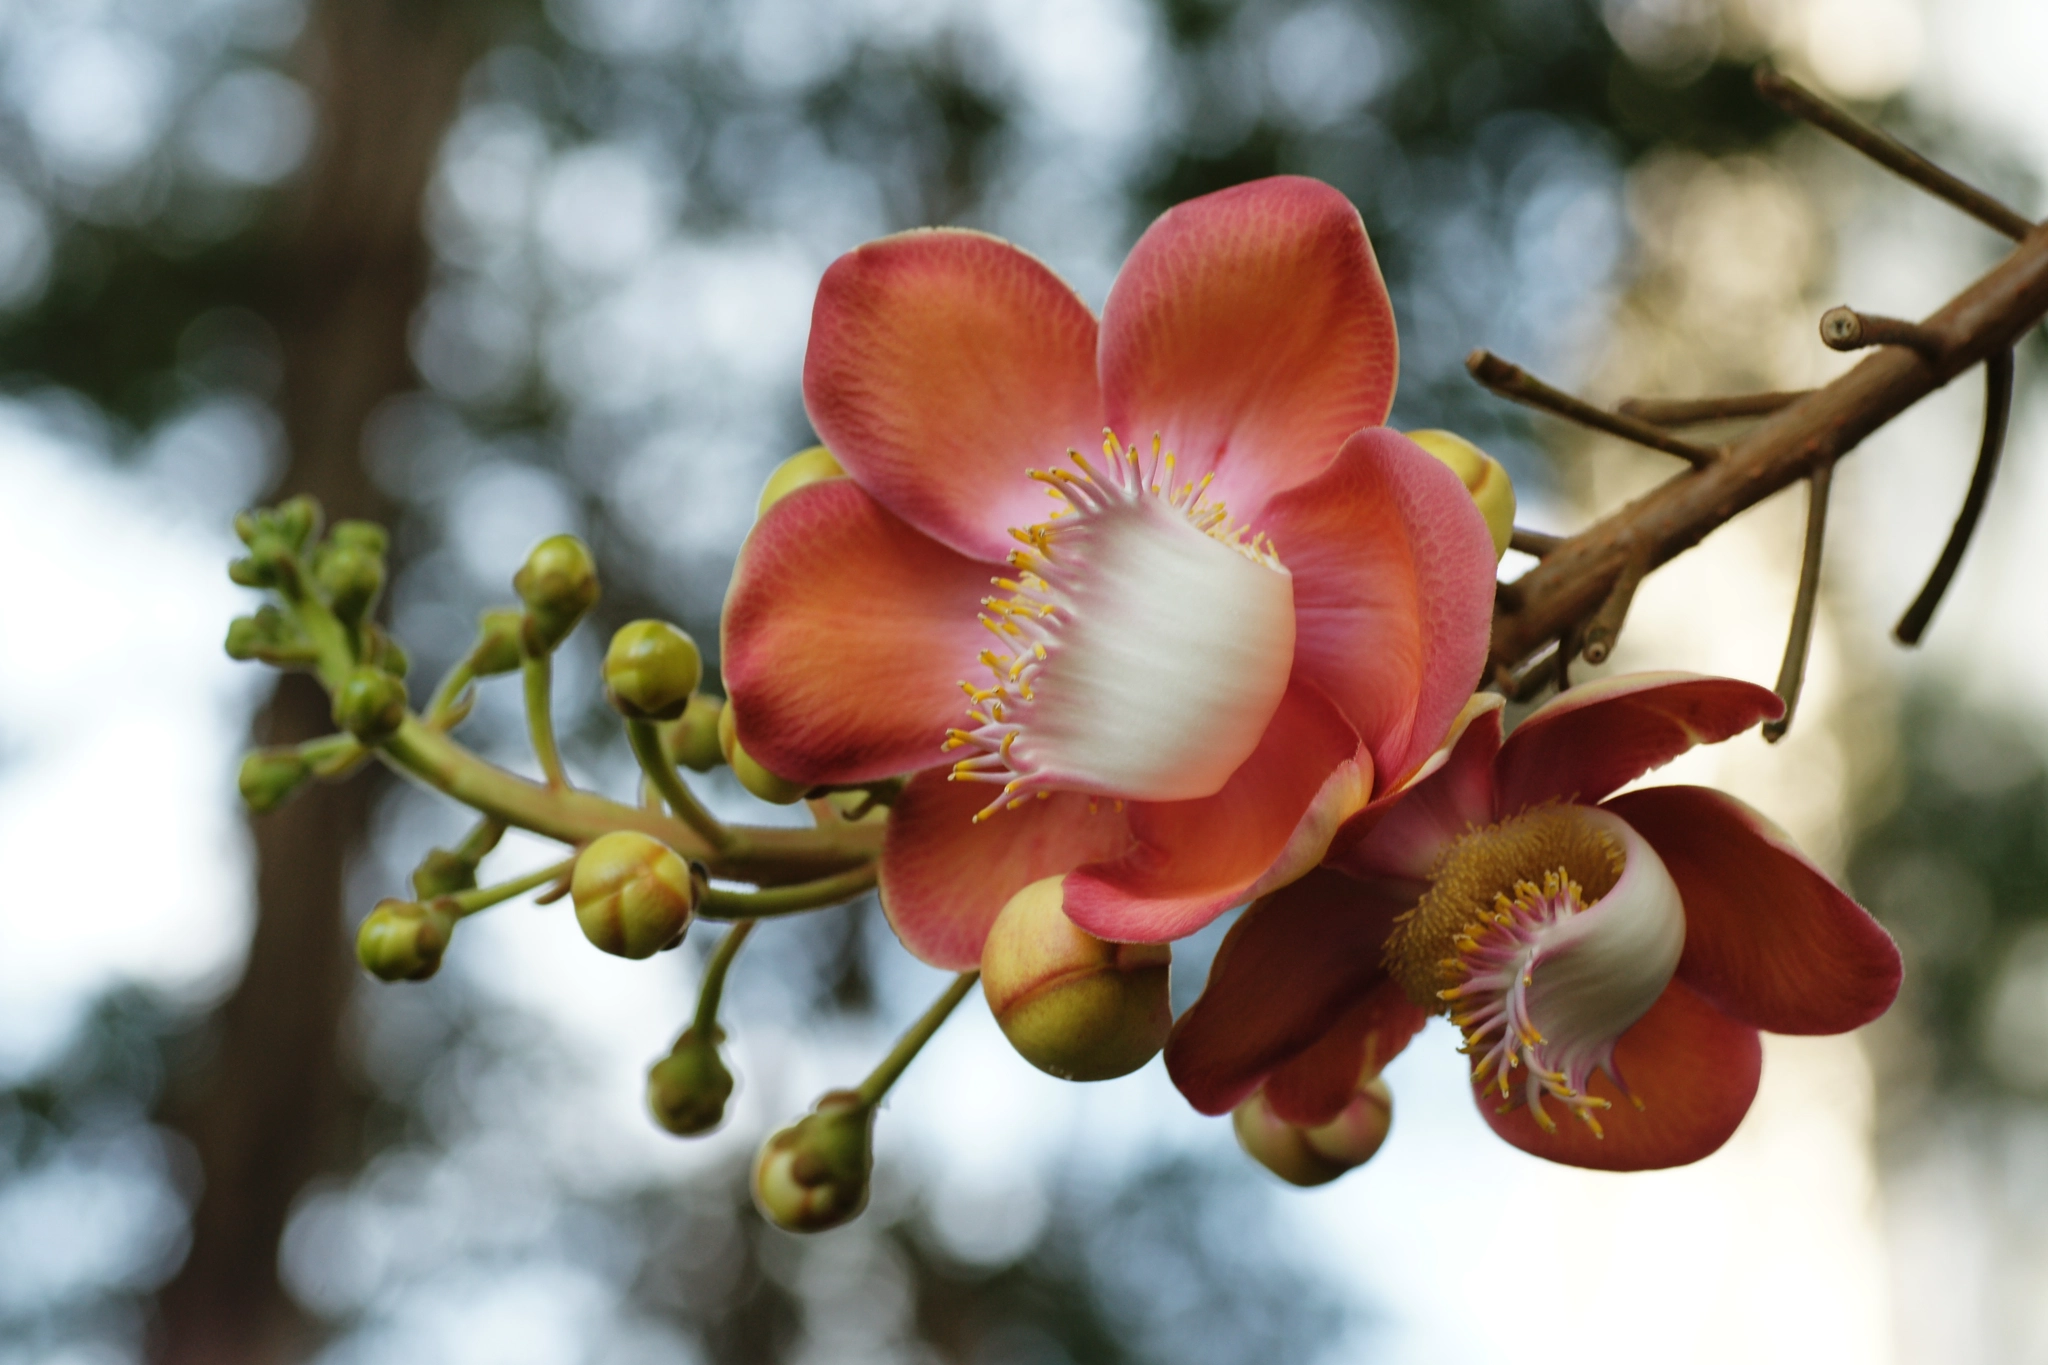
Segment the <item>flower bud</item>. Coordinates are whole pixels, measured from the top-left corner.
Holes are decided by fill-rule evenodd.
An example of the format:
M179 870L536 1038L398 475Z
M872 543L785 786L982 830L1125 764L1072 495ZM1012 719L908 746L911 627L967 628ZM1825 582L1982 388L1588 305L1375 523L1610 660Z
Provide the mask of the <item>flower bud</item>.
M317 536L322 524L322 510L318 501L309 495L302 494L289 499L273 508L270 514L277 531L294 550L301 550Z
M1073 924L1063 912L1063 877L1034 882L1016 893L1003 908L986 940L981 964L983 989L994 1016L1014 1048L1037 1068L1070 1081L1108 1080L1139 1069L1163 1047L1172 1025L1169 984L1171 950L1167 944L1120 944L1098 939Z
M229 657L241 661L255 659L280 667L298 667L315 663L318 652L293 619L273 606L265 605L252 616L238 617L231 622L225 642L225 649Z
M453 932L457 917L446 907L387 899L380 902L359 927L356 946L358 959L370 973L386 981L425 980L437 972Z
M664 621L647 619L629 622L614 634L604 659L602 670L607 699L624 717L643 720L672 720L682 715L702 676L702 659L696 643L687 633Z
M359 545L331 542L317 557L314 578L336 615L349 624L358 623L367 615L385 585L385 566L381 555Z
M334 722L366 745L374 745L388 738L397 731L407 715L407 695L403 682L392 674L373 666L360 666L353 670L334 696L332 710Z
M742 787L760 799L778 805L791 804L802 798L809 787L769 772L744 751L737 739L735 727L735 709L729 699L718 712L717 731L720 750Z
M364 661L402 680L409 672L410 658L396 640L372 622L363 627Z
M244 757L238 777L238 785L241 796L252 811L263 814L283 804L312 776L311 766L295 747L258 749Z
M678 1136L696 1136L708 1133L721 1123L735 1083L719 1052L724 1030L713 1027L710 1038L701 1038L694 1029L686 1030L678 1039L669 1055L649 1068L646 1102L659 1126Z
M337 522L329 533L328 540L331 545L364 551L375 556L383 556L388 548L388 534L382 526L374 522L350 519Z
M786 459L772 472L761 493L757 506L757 517L765 515L769 508L793 491L809 484L844 475L844 470L826 447L820 445L808 448Z
M665 751L674 762L700 773L708 772L725 762L719 735L722 704L717 698L698 693L691 696L683 713L678 719L663 727L662 737Z
M579 854L572 877L571 891L578 921L588 939L601 950L639 960L680 943L695 909L708 885L708 877L658 840L636 831L617 831L597 838Z
M476 885L476 863L456 851L437 847L430 850L411 874L411 882L416 895L423 901L430 901L437 897L474 889Z
M1297 1186L1311 1187L1327 1183L1370 1159L1384 1142L1391 1124L1391 1093L1383 1078L1375 1075L1362 1081L1343 1111L1323 1125L1304 1127L1287 1122L1274 1112L1263 1089L1239 1105L1232 1114L1233 1127L1242 1149L1279 1177Z
M819 1232L845 1223L857 1216L867 1204L872 1163L873 1108L852 1091L834 1091L822 1097L808 1116L771 1136L761 1149L754 1169L753 1192L756 1206L769 1221L788 1232Z
M1484 517L1495 546L1497 558L1506 552L1512 534L1516 505L1512 483L1503 466L1465 439L1447 430L1428 429L1406 433L1409 438L1456 473L1464 484Z
M480 615L478 636L469 655L468 664L473 675L479 677L493 676L519 670L523 657L521 643L525 614L514 608L499 608L485 611Z
M514 575L514 587L527 608L524 642L528 652L536 656L547 654L560 644L598 599L600 587L592 554L575 536L564 534L543 539L530 553L523 567Z

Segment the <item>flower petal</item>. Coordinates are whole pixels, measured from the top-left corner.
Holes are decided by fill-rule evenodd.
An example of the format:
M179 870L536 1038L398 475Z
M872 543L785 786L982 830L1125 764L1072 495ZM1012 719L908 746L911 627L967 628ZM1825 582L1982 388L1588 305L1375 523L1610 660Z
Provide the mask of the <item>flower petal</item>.
M1376 1074L1402 1050L1427 1021L1427 1013L1412 1003L1398 983L1384 979L1360 998L1325 1036L1274 1071L1264 1083L1266 1099L1273 1112L1285 1121L1310 1128L1330 1122L1349 1105L1363 1077Z
M1215 192L1168 210L1142 235L1116 280L1104 309L1099 366L1110 425L1127 441L1145 444L1155 432L1176 455L1182 475L1217 473L1218 491L1238 517L1249 517L1271 495L1320 473L1350 433L1383 422L1392 400L1399 356L1391 306L1358 212L1339 192L1318 181L1280 176Z
M1596 803L1623 785L1700 744L1717 743L1782 712L1782 702L1769 690L1738 680L1673 672L1622 674L1577 687L1540 708L1511 733L1503 745L1496 768L1501 816L1553 799Z
M1318 684L1342 710L1371 749L1381 791L1401 782L1434 751L1474 690L1486 659L1495 583L1495 558L1486 524L1457 475L1407 437L1377 426L1350 436L1331 465L1314 479L1274 498L1258 521L1294 578L1296 673Z
M1068 878L1065 909L1075 923L1100 937L1121 941L1168 941L1193 932L1225 910L1304 873L1317 864L1342 821L1365 804L1370 791L1370 761L1350 726L1318 689L1297 679L1291 683L1257 748L1215 795L1185 802L1131 802L1127 810L1137 846L1119 859L1085 865Z
M1229 931L1212 965L1203 994L1178 1021L1166 1049L1167 1071L1195 1109L1209 1115L1226 1113L1260 1086L1269 1073L1323 1038L1344 1015L1386 980L1380 953L1393 919L1406 905L1374 897L1368 889L1329 869L1318 869L1255 903Z
M1687 921L1686 944L1678 975L1731 1018L1772 1033L1834 1034L1858 1027L1882 1014L1897 993L1902 971L1899 951L1886 931L1810 862L1764 816L1722 792L1691 786L1667 786L1626 793L1605 803L1656 848L1681 891Z
M915 531L848 479L832 479L797 489L773 506L748 536L736 566L721 624L722 672L734 705L737 735L749 754L772 772L801 782L859 782L938 764L947 729L965 713L959 680L968 676L985 633L977 617L994 568L961 556Z
M1736 1130L1753 1099L1760 1079L1761 1049L1758 1031L1725 1016L1677 979L1642 1018L1621 1036L1616 1053L1617 1068L1644 1107L1639 1110L1598 1072L1587 1089L1612 1105L1598 1115L1605 1135L1597 1138L1587 1126L1549 1106L1556 1131L1544 1132L1524 1103L1500 1113L1494 1091L1475 1096L1485 1121L1510 1144L1545 1159L1587 1168L1620 1171L1654 1169L1688 1164L1712 1153Z
M922 771L908 783L891 810L880 863L880 892L884 909L899 938L913 954L931 965L955 971L977 968L990 927L1012 894L1034 881L1064 873L1081 863L1118 856L1132 844L1125 817L1109 802L1092 803L1084 796L1059 793L977 823L973 816L985 804L986 789L972 783L948 781L947 768Z
M846 253L827 270L817 294L804 373L805 406L819 435L851 476L910 524L961 553L999 562L1012 546L1006 529L1044 521L1049 499L1025 470L1062 464L1067 449L1093 450L1100 444L1103 420L1095 369L1097 326L1086 305L1044 263L985 233L929 228L884 238Z
M1494 761L1500 747L1503 700L1498 694L1482 693L1472 697L1454 725L1448 739L1402 787L1384 795L1348 824L1333 842L1325 861L1362 880L1398 885L1411 893L1409 901L1419 899L1441 851L1471 826L1494 823Z

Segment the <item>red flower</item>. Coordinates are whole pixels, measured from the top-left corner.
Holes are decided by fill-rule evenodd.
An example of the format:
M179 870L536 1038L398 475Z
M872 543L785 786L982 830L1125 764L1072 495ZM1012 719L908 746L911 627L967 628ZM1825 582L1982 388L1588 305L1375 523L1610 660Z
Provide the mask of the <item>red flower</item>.
M1201 1000L1178 1024L1167 1051L1170 1074L1198 1110L1221 1114L1260 1089L1279 1117L1304 1126L1324 1122L1348 1102L1362 1072L1397 1053L1430 1011L1447 1010L1465 1032L1483 1117L1505 1139L1526 1151L1569 1164L1622 1171L1685 1164L1717 1150L1746 1114L1760 1078L1759 1030L1790 1034L1843 1033L1882 1014L1899 987L1900 959L1891 938L1759 813L1713 789L1673 786L1609 794L1696 744L1721 741L1782 710L1774 694L1744 682L1669 673L1617 677L1576 689L1536 712L1502 742L1498 698L1478 698L1433 764L1366 832L1333 845L1325 867L1257 903L1226 939Z
M915 772L893 811L881 868L882 899L901 938L929 963L975 966L990 924L1009 896L1028 882L1065 873L1067 914L1103 938L1166 941L1316 865L1337 826L1432 753L1479 676L1489 621L1494 562L1486 527L1456 476L1383 422L1395 385L1396 345L1390 306L1357 211L1327 185L1280 177L1211 195L1169 211L1145 233L1116 281L1100 322L1044 265L1012 246L972 231L922 230L873 242L839 259L821 281L806 364L805 399L814 426L850 476L801 487L768 510L741 553L724 616L724 670L741 745L766 768L802 783L855 783Z

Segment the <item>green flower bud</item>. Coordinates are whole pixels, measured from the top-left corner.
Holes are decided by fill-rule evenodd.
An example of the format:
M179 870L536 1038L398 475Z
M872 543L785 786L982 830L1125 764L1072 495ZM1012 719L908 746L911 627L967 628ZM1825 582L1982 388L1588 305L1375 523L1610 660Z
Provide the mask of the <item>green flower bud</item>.
M317 558L314 579L337 616L350 625L358 623L367 615L384 587L385 565L381 555L361 546L332 541Z
M1344 1110L1328 1122L1311 1128L1288 1123L1273 1111L1263 1089L1239 1105L1232 1114L1233 1128L1242 1148L1279 1177L1297 1186L1311 1187L1327 1183L1369 1160L1383 1145L1391 1124L1391 1093L1383 1078L1375 1075L1362 1081Z
M841 1225L856 1217L867 1205L872 1167L872 1132L875 1110L854 1091L834 1091L822 1097L808 1116L769 1138L758 1155L753 1177L753 1194L757 1208L771 1223L790 1232L817 1232Z
M570 884L577 918L587 938L601 950L639 960L681 943L694 910L709 886L704 869L689 864L663 843L636 831L616 831L594 840L578 857Z
M253 812L264 813L277 808L297 792L312 775L311 766L295 747L258 749L244 757L238 777L238 787L245 802Z
M359 962L372 974L386 981L429 979L438 970L458 918L446 907L387 899L380 902L359 926L356 945Z
M329 534L329 543L334 546L360 550L379 557L386 553L388 546L388 535L385 529L377 523L361 520L345 520L335 524Z
M514 586L527 609L524 642L528 652L536 656L550 653L572 630L599 598L600 587L593 558L587 547L573 535L552 536L536 545L514 578Z
M411 881L416 895L423 901L476 888L476 863L454 851L437 847L432 849L411 874Z
M334 722L366 745L378 744L396 732L407 715L407 694L402 680L383 670L369 666L358 666L334 694L332 711Z
M272 510L271 518L279 533L294 550L301 550L317 536L323 520L321 505L311 495L299 495L285 501Z
M1075 1081L1105 1080L1133 1072L1162 1050L1172 1026L1169 986L1171 948L1166 944L1114 944L1084 932L1063 914L1063 877L1052 877L1027 885L1005 904L986 941L981 963L983 989L994 1017L1015 1049L1029 1062L1052 1075Z
M365 661L402 680L409 672L410 663L409 656L394 638L372 623L363 628L365 647Z
M318 652L293 619L272 605L266 605L252 616L235 618L230 624L225 643L226 652L232 658L242 661L255 659L280 667L303 667L317 661Z
M479 619L479 633L468 660L472 675L479 677L492 676L516 671L520 668L523 656L521 643L524 621L524 613L512 607L486 610Z
M801 799L809 786L769 772L744 751L737 739L735 725L735 709L729 700L720 709L717 720L719 745L724 758L743 788L762 800L779 805L791 804Z
M604 659L602 672L607 699L623 716L645 720L672 720L682 715L702 676L702 660L697 645L687 633L664 621L647 619L629 622L614 634Z
M1499 559L1509 546L1516 509L1516 500L1511 480L1502 466L1470 442L1447 430L1427 429L1406 433L1409 438L1456 473L1465 485L1485 519Z
M808 448L784 460L771 474L760 495L757 506L757 518L763 515L777 502L800 487L844 475L844 470L829 450L821 445Z
M714 1027L711 1038L700 1038L694 1028L681 1034L670 1053L648 1071L647 1106L659 1125L677 1136L696 1136L708 1133L720 1125L736 1082L719 1054L724 1030Z
M707 772L725 763L719 737L722 702L716 698L698 692L692 695L681 717L662 728L664 750L674 762L700 773Z

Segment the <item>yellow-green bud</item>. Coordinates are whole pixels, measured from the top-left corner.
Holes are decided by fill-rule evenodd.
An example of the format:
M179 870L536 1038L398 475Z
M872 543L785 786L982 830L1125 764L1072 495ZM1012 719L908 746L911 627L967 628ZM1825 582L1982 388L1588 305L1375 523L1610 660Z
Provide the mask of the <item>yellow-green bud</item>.
M1408 437L1455 472L1465 485L1485 519L1499 559L1508 548L1514 523L1516 504L1512 482L1503 466L1461 436L1446 430L1426 429L1407 433Z
M702 658L695 641L686 633L665 621L646 619L629 622L615 633L604 657L602 672L607 699L623 716L643 720L672 720L683 714L702 676Z
M298 495L276 506L271 512L272 520L278 531L295 550L304 548L319 532L322 522L322 510L318 501L309 495Z
M334 695L332 711L334 722L366 745L375 745L390 737L404 721L407 710L407 694L402 680L380 668L361 665L353 670Z
M238 777L239 792L252 811L263 813L275 809L296 793L312 775L311 766L295 747L258 749L244 757Z
M373 555L382 556L388 548L388 534L382 526L373 522L353 519L340 521L333 526L328 537L331 546L363 550Z
M364 660L401 680L409 674L410 658L396 640L372 622L363 627Z
M361 546L336 542L324 548L316 561L314 578L338 617L351 624L361 621L374 604L385 583L385 566L381 555Z
M1309 1128L1289 1123L1273 1112L1263 1089L1239 1105L1232 1114L1233 1127L1242 1148L1280 1178L1298 1186L1309 1187L1326 1184L1373 1157L1384 1142L1391 1124L1391 1092L1383 1079L1376 1075L1361 1081L1345 1109L1327 1123Z
M230 624L225 643L226 653L235 660L257 659L281 668L306 666L317 661L318 652L294 620L271 605L265 605L252 616L236 617Z
M478 636L467 661L472 674L478 677L492 676L517 671L522 663L522 635L525 616L519 609L499 608L485 611L480 615Z
M719 1052L724 1030L714 1027L710 1038L700 1038L695 1029L686 1030L677 1040L670 1054L649 1068L647 1102L653 1117L662 1128L678 1136L699 1136L719 1127L735 1083Z
M1171 949L1167 944L1121 944L1098 939L1073 924L1063 911L1063 877L1052 877L1027 885L1006 903L986 940L981 965L983 989L994 1017L1013 1046L1028 1062L1053 1075L1076 1081L1104 1080L1134 1072L1162 1049L1172 1025L1169 985Z
M790 1232L818 1232L847 1223L866 1207L872 1168L873 1108L852 1091L834 1091L822 1097L808 1116L768 1138L758 1155L752 1182L756 1206L771 1223Z
M358 928L357 959L371 973L386 981L429 979L438 969L453 932L457 917L445 907L388 899L379 902Z
M636 831L618 831L598 837L579 854L570 884L576 916L587 938L600 949L623 957L641 959L681 943L695 909L709 885L704 869L690 865L662 842Z
M549 653L564 640L601 595L593 556L586 546L573 535L554 535L536 545L512 582L527 610L524 640L527 651L535 656Z
M771 474L760 495L757 506L757 517L766 514L770 507L798 488L827 479L844 476L844 470L829 450L821 445L808 448L784 460Z
M476 888L476 863L455 851L438 847L430 850L411 874L411 882L416 895L423 901Z
M810 787L770 772L747 754L737 739L735 725L735 709L729 699L722 705L717 718L717 735L721 752L742 787L760 799L778 805L792 804L801 799Z
M717 698L698 693L691 696L683 713L678 719L663 727L662 738L665 751L674 762L698 772L708 772L724 763L724 754L718 737L723 703Z

